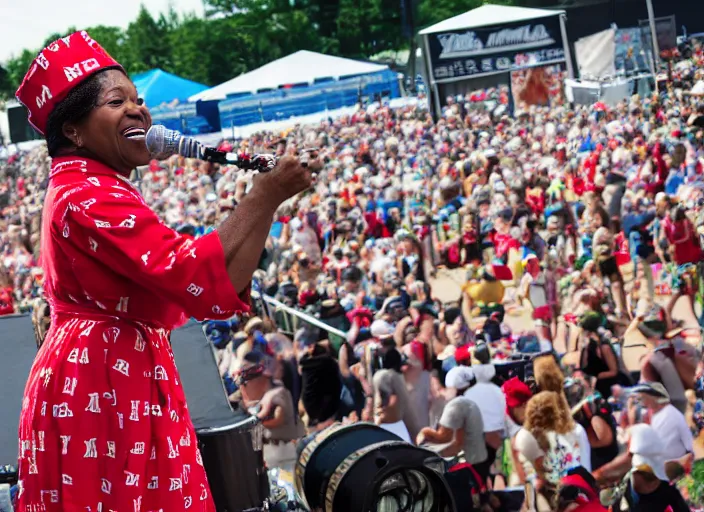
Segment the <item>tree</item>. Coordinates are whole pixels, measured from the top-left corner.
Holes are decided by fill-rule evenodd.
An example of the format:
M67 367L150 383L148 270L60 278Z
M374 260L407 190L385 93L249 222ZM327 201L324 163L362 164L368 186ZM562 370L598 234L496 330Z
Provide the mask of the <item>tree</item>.
M169 71L173 73L201 83L209 84L209 67L211 59L205 46L209 36L209 23L192 15L173 25L168 35L171 54Z
M291 53L304 49L353 58L364 59L385 50L413 49L413 40L403 27L408 15L407 5L398 0L204 0L207 15L204 19L193 15L179 16L172 5L156 18L143 6L126 30L113 26L98 25L86 29L125 69L129 75L159 68L198 82L214 85ZM479 6L484 0L407 0L413 5L415 30ZM7 62L4 68L0 68L0 97L11 97L37 54L33 49L27 49ZM47 37L46 44L76 30L71 28L62 34L52 34ZM491 0L496 3L511 3L511 0Z
M30 67L37 54L37 52L25 49L20 55L12 58L8 61L5 68L9 76L13 91L12 92L13 96L15 91L19 86Z
M163 17L157 22L142 4L137 17L127 28L125 45L128 55L133 55L136 60L130 66L130 72L142 72L157 68L168 68L170 61L170 53L168 33L168 27Z
M11 82L9 72L2 66L0 66L0 102L8 99L12 97L15 91Z
M140 58L133 47L128 44L126 33L119 27L113 26L97 25L84 30L96 41L116 60L124 67L128 74L138 71Z
M367 58L379 52L389 49L397 49L405 46L402 31L400 12L400 1L392 0L341 0L340 11L337 22L337 37L340 42L340 53L345 56L360 58Z

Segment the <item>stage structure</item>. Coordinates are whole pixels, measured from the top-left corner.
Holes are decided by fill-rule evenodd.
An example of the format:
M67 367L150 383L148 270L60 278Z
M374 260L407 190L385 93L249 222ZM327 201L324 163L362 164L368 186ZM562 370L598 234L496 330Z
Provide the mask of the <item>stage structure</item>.
M399 76L387 66L301 50L234 78L224 83L190 97L188 101L200 103L209 100L219 100L220 123L225 134L229 128L282 120L344 108L379 99L391 99L400 97Z
M488 4L423 29L420 33L424 50L431 98L430 105L436 114L440 112L447 97L501 84L509 84L511 72L537 67L556 65L565 66L568 77L573 77L572 63L566 30L566 16L563 10L549 10Z

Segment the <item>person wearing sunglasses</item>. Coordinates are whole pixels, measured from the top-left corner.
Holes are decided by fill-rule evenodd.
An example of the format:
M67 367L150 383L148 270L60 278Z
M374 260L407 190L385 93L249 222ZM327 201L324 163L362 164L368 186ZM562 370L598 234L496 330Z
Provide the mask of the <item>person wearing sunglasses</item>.
M296 460L296 452L295 441L304 436L304 428L293 401L290 391L282 384L273 379L271 369L273 362L269 357L256 350L245 355L237 376L237 383L242 394L243 404L248 411L258 417L264 429L263 441L264 445L263 452L266 465L270 468L281 468L292 470Z

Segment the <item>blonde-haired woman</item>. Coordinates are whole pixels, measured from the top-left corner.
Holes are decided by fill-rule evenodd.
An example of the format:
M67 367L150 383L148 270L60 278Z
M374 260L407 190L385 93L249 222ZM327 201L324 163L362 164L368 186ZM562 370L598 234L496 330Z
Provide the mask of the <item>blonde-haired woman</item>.
M527 405L525 422L521 431L517 434L515 442L516 448L522 457L533 466L538 477L537 488L550 501L560 480L572 468L582 466L591 471L589 444L584 429L574 422L569 410L564 407L563 396L553 391L541 391L530 399Z

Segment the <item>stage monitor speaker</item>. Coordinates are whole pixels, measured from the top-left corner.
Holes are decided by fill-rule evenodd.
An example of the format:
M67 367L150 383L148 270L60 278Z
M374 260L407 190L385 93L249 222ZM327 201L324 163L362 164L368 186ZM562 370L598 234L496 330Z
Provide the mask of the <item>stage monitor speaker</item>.
M255 419L243 411L233 410L229 403L224 386L218 370L212 344L205 336L199 323L192 321L185 326L172 332L171 340L174 355L186 396L190 414L196 431L213 498L218 512L237 512L260 509L269 495L270 489L262 452L262 431Z
M27 112L24 106L18 105L7 109L8 120L10 136L10 141L15 144L28 141L42 139L38 132L29 124L27 117Z
M0 465L17 464L18 448L18 426L25 384L37 350L31 319L30 315L9 315L0 317L0 345L2 349L2 355L0 359L0 388L3 398L0 413Z

